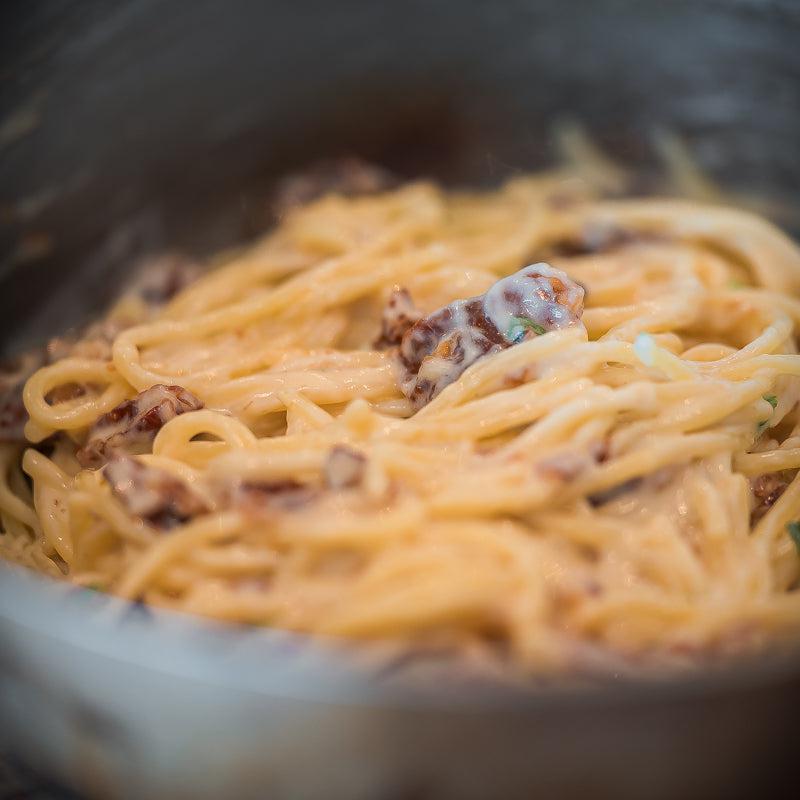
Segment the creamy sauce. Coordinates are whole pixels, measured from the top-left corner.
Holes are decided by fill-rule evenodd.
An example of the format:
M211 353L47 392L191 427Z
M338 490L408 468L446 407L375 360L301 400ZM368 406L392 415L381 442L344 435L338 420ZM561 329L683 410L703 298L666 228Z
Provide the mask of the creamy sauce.
M579 324L583 306L584 290L563 272L541 261L495 283L484 295L483 308L488 320L513 343L525 327L519 323L520 319L535 323L547 331Z

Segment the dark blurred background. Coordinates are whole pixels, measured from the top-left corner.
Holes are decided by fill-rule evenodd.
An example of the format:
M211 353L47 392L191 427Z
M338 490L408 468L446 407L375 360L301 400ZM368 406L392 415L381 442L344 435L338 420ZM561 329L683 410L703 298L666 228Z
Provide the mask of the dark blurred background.
M53 332L109 299L111 274L138 253L164 244L201 252L254 234L268 225L267 198L274 177L320 157L354 153L384 164L402 175L430 175L450 182L487 183L552 161L551 122L566 115L579 120L612 153L644 168L652 159L648 137L659 127L681 133L698 164L726 184L773 196L792 193L800 181L797 37L800 3L763 0L572 0L438 1L294 0L132 0L128 1L6 0L0 10L0 341ZM63 291L48 305L42 298Z

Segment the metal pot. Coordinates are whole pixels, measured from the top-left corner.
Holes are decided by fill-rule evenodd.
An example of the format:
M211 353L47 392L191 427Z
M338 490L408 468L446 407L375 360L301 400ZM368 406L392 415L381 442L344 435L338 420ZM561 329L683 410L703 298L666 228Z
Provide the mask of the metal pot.
M409 176L422 174L457 183L484 183L545 165L551 159L550 122L565 115L580 120L612 152L646 171L652 159L647 137L658 127L682 134L700 165L725 185L785 201L800 184L800 8L790 0L673 0L669 4L631 0L512 0L504 2L237 2L143 0L70 4L49 0L35 4L6 3L0 28L0 331L4 351L53 334L103 306L135 258L168 245L201 253L250 237L268 225L267 196L275 176L320 157L356 152ZM230 627L129 607L0 566L0 747L65 785L94 797L379 798L466 797L647 798L780 796L795 768L794 711L800 699L800 655L789 652L671 680L541 692L417 691L388 687L355 665L342 650L276 632Z

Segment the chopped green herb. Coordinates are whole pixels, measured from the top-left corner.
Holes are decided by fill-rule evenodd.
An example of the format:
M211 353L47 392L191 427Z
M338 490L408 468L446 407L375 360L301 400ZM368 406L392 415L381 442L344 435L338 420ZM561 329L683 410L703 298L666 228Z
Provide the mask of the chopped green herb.
M86 584L83 588L89 591L93 591L98 592L104 591L103 585L99 583L92 583L90 584Z
M772 394L762 396L765 401L769 403L773 410L777 407L778 400L777 396ZM759 437L765 430L770 420L762 420L757 424L756 431L756 437Z
M732 289L737 289L746 288L747 284L740 280L736 279L731 279L728 283L728 287Z
M794 520L786 523L786 528L789 535L793 541L800 556L800 521Z
M522 341L527 330L531 330L537 335L544 335L547 331L543 326L531 320L524 318L518 318L513 318L506 337L510 339L515 343Z

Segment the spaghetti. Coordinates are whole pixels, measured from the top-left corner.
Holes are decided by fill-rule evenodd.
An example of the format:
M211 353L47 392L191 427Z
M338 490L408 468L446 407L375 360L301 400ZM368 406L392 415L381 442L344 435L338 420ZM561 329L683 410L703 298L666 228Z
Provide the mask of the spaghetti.
M24 390L29 446L2 444L0 553L10 560L125 598L226 620L336 636L478 650L523 673L558 672L606 663L663 663L678 657L741 650L799 626L797 517L800 513L800 360L795 347L800 315L800 251L770 223L743 211L677 200L608 200L572 176L556 173L518 179L487 193L449 193L425 182L351 198L331 195L291 210L263 241L225 257L156 311L135 294L122 299L105 320L105 346L73 341L28 379Z

